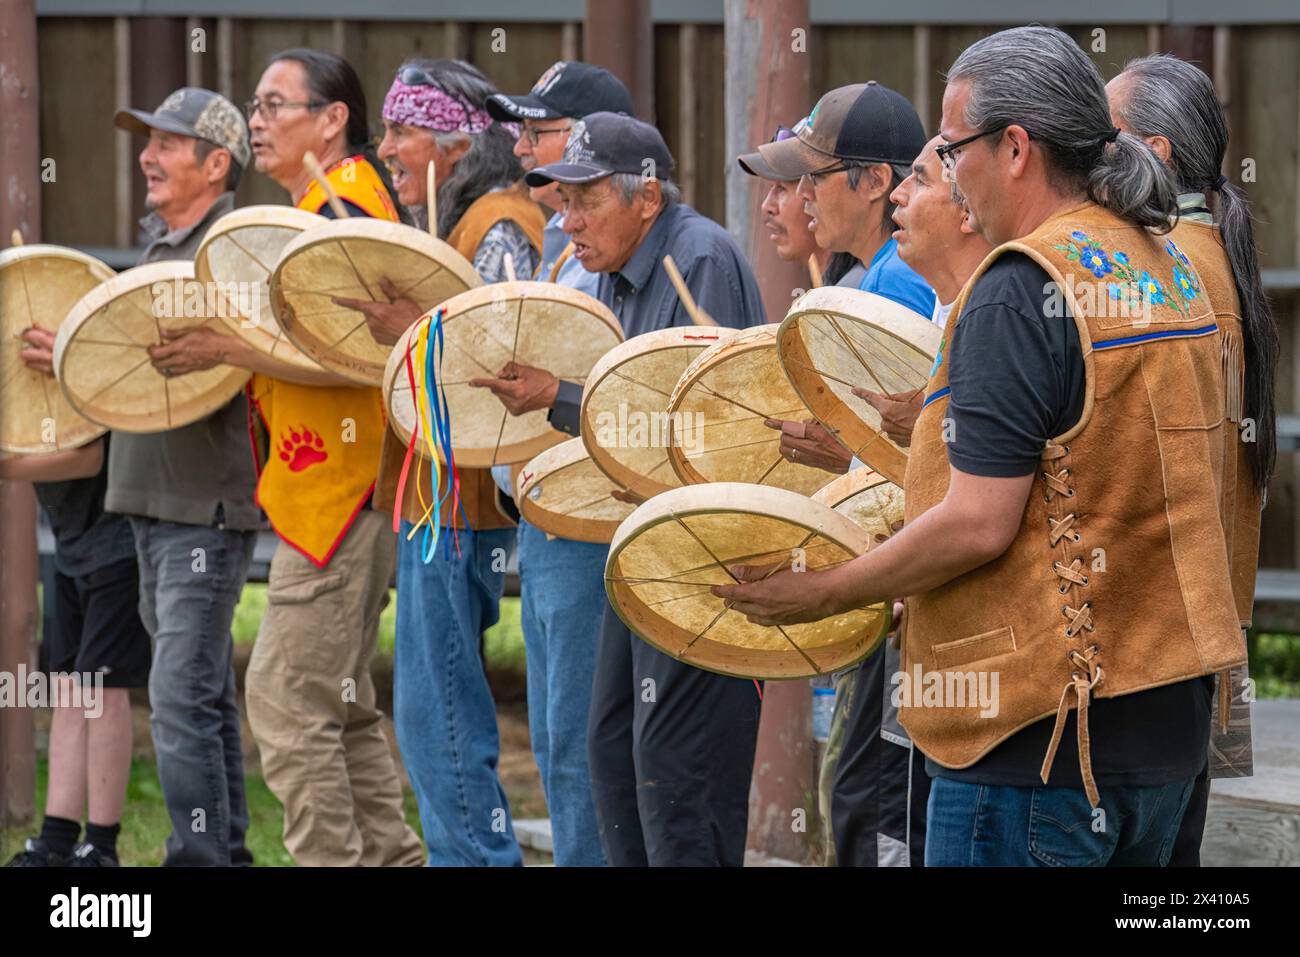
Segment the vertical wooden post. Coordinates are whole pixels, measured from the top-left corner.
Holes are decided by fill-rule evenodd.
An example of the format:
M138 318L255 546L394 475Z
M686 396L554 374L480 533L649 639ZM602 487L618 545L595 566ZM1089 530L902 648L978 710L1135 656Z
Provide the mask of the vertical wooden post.
M769 184L743 173L733 158L770 139L777 125L791 126L811 110L808 0L725 0L725 28L727 127L727 225L754 266L769 321L779 321L786 313L794 290L811 285L805 263L783 263L762 228L758 207ZM812 738L810 685L805 681L776 681L765 686L750 800L748 847L773 856L802 862L807 858L816 825L815 747Z
M587 0L583 35L584 61L607 68L623 81L632 95L636 117L654 123L654 31L651 19L651 0Z
M919 115L923 129L930 135L937 132L936 126L932 124L932 90L934 75L931 52L931 27L922 23L913 28L913 104Z
M561 31L561 47L560 60L571 61L578 59L580 50L579 43L579 24L572 21L567 21L562 24Z
M682 198L689 206L696 203L697 163L698 140L699 136L696 85L692 79L698 69L698 28L693 24L684 24L679 27L679 55L678 59L679 87L678 102L680 135L677 152L675 156L676 166L675 178L682 191Z
M6 199L0 206L0 236L5 244L14 229L19 229L27 242L39 241L41 232L39 114L36 12L34 0L9 0L0 7L0 62L5 65L5 81L0 84L0 191ZM36 542L36 503L31 484L23 482L0 482L0 670L16 677L19 667L36 668L35 642L38 565ZM34 817L35 780L34 712L26 707L0 707L0 827L28 826Z
M195 30L206 29L203 19L198 17L187 17L185 23L185 48L186 62L185 85L193 87L205 87L204 79L203 60L207 53L194 49ZM205 50L207 45L205 41Z
M134 245L135 226L133 214L132 191L134 182L133 137L119 134L114 141L114 241L117 246L130 247ZM114 99L118 108L128 108L131 104L131 20L125 17L116 17L114 21Z
M217 92L234 101L235 47L233 23L231 17L220 17L217 22Z

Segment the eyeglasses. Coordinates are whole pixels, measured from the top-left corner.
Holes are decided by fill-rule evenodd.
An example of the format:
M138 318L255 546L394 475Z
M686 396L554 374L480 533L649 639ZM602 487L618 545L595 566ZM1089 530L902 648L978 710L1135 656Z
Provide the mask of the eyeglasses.
M838 172L844 172L855 167L853 164L843 163L803 174L809 181L813 188L817 188L819 186L821 179Z
M567 133L572 129L571 125L557 128L538 129L533 127L525 127L523 134L532 147L538 146L540 138L546 134L563 133Z
M1012 124L1007 123L972 135L951 143L945 144L936 148L936 153L942 163L945 177L949 176L955 171L956 155L961 148L984 137L1001 133Z
M273 122L276 118L279 110L287 108L298 108L317 109L328 104L326 101L319 100L299 101L269 100L261 100L255 97L245 104L245 115L250 120L260 111L266 120Z
M769 142L773 143L780 142L792 138L796 136L795 132L791 129L779 125Z

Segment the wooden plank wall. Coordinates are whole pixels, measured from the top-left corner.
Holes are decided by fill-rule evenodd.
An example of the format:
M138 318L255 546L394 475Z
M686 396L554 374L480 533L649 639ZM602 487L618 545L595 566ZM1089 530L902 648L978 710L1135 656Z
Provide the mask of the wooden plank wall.
M57 180L43 194L47 241L109 246L132 234L142 192L135 164L138 140L127 151L111 122L124 75L118 59L176 72L173 85L192 82L222 90L240 105L250 97L266 58L282 48L299 45L330 48L350 58L364 81L372 127L378 132L381 101L395 67L408 55L467 57L506 91L523 92L552 61L581 50L581 24L505 24L506 51L493 51L493 24L423 22L193 19L183 22L186 42L195 27L206 31L206 53L138 50L137 46L168 31L120 30L112 19L40 19L42 156L57 160ZM1258 237L1265 267L1300 267L1300 26L1177 28L1119 26L1106 28L1106 50L1093 53L1092 28L1068 27L1108 80L1131 58L1161 48L1197 58L1216 81L1232 122L1232 142L1225 174L1240 183L1242 160L1254 159L1256 182L1243 185L1259 218ZM679 163L677 175L691 203L719 221L725 212L724 170L735 158L724 155L723 36L721 24L655 26L655 118ZM912 97L930 130L938 124L944 71L963 48L993 29L979 26L851 26L815 26L808 40L814 91L874 78ZM1276 568L1300 568L1296 455L1283 455L1266 514L1260 564ZM1274 296L1283 338L1283 359L1278 382L1279 408L1300 411L1300 350L1296 330L1300 297L1285 291ZM282 202L278 187L254 173L246 176L238 194L240 203ZM167 85L155 77L148 88Z

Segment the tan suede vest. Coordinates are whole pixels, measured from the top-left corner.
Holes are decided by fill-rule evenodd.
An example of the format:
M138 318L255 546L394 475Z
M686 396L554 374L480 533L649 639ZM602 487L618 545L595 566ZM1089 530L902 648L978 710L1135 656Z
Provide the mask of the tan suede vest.
M1235 601L1241 627L1248 628L1251 624L1258 563L1261 516L1261 497L1252 480L1246 454L1249 442L1243 441L1243 426L1257 431L1258 423L1243 423L1245 364L1240 303L1234 276L1217 227L1181 219L1169 236L1197 267L1205 291L1215 310L1215 320L1224 335L1225 415L1238 428L1225 430L1231 449L1225 456L1222 514L1230 519L1225 528Z
M969 767L1010 736L1054 712L1058 718L1041 774L1046 782L1070 707L1077 708L1081 775L1094 807L1099 799L1091 771L1087 713L1090 698L1120 696L1223 670L1246 660L1226 542L1225 483L1231 480L1241 497L1243 477L1230 478L1224 367L1230 348L1194 263L1170 237L1155 236L1090 203L1051 218L1030 235L995 249L975 272L955 304L945 339L962 335L961 310L984 271L1001 255L1016 250L1039 262L1056 284L1061 315L1073 316L1085 362L1085 401L1080 421L1064 434L1047 441L1018 533L1004 555L938 588L909 598L903 672L936 673L954 693L939 702L903 700L901 722L928 757L949 768ZM943 341L913 435L905 484L908 522L943 500L950 476L944 440L948 385ZM957 698L959 678L969 683L982 672L998 673L997 715L981 717L981 706Z
M530 199L521 184L512 188L486 193L471 204L447 239L465 258L472 260L482 240L493 225L502 220L513 220L521 227L535 249L541 250L545 218L539 206ZM460 495L465 514L474 530L482 530L512 527L516 523L503 512L497 498L498 491L489 469L460 468ZM392 514L397 488L406 448L391 430L386 430L373 500L373 508ZM422 513L419 494L416 487L416 470L413 466L408 475L403 500L403 518L411 522L418 521ZM464 528L460 513L452 515L449 499L445 504L439 519L443 527ZM424 468L419 476L426 504L433 501L430 469Z

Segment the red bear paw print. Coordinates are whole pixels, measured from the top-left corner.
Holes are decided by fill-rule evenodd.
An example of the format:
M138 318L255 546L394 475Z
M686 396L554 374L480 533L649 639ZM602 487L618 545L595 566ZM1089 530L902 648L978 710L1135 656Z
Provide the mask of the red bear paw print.
M301 425L297 431L291 427L287 438L282 432L279 457L288 464L289 469L293 472L300 472L328 458L328 453L324 451L324 442L320 435Z

